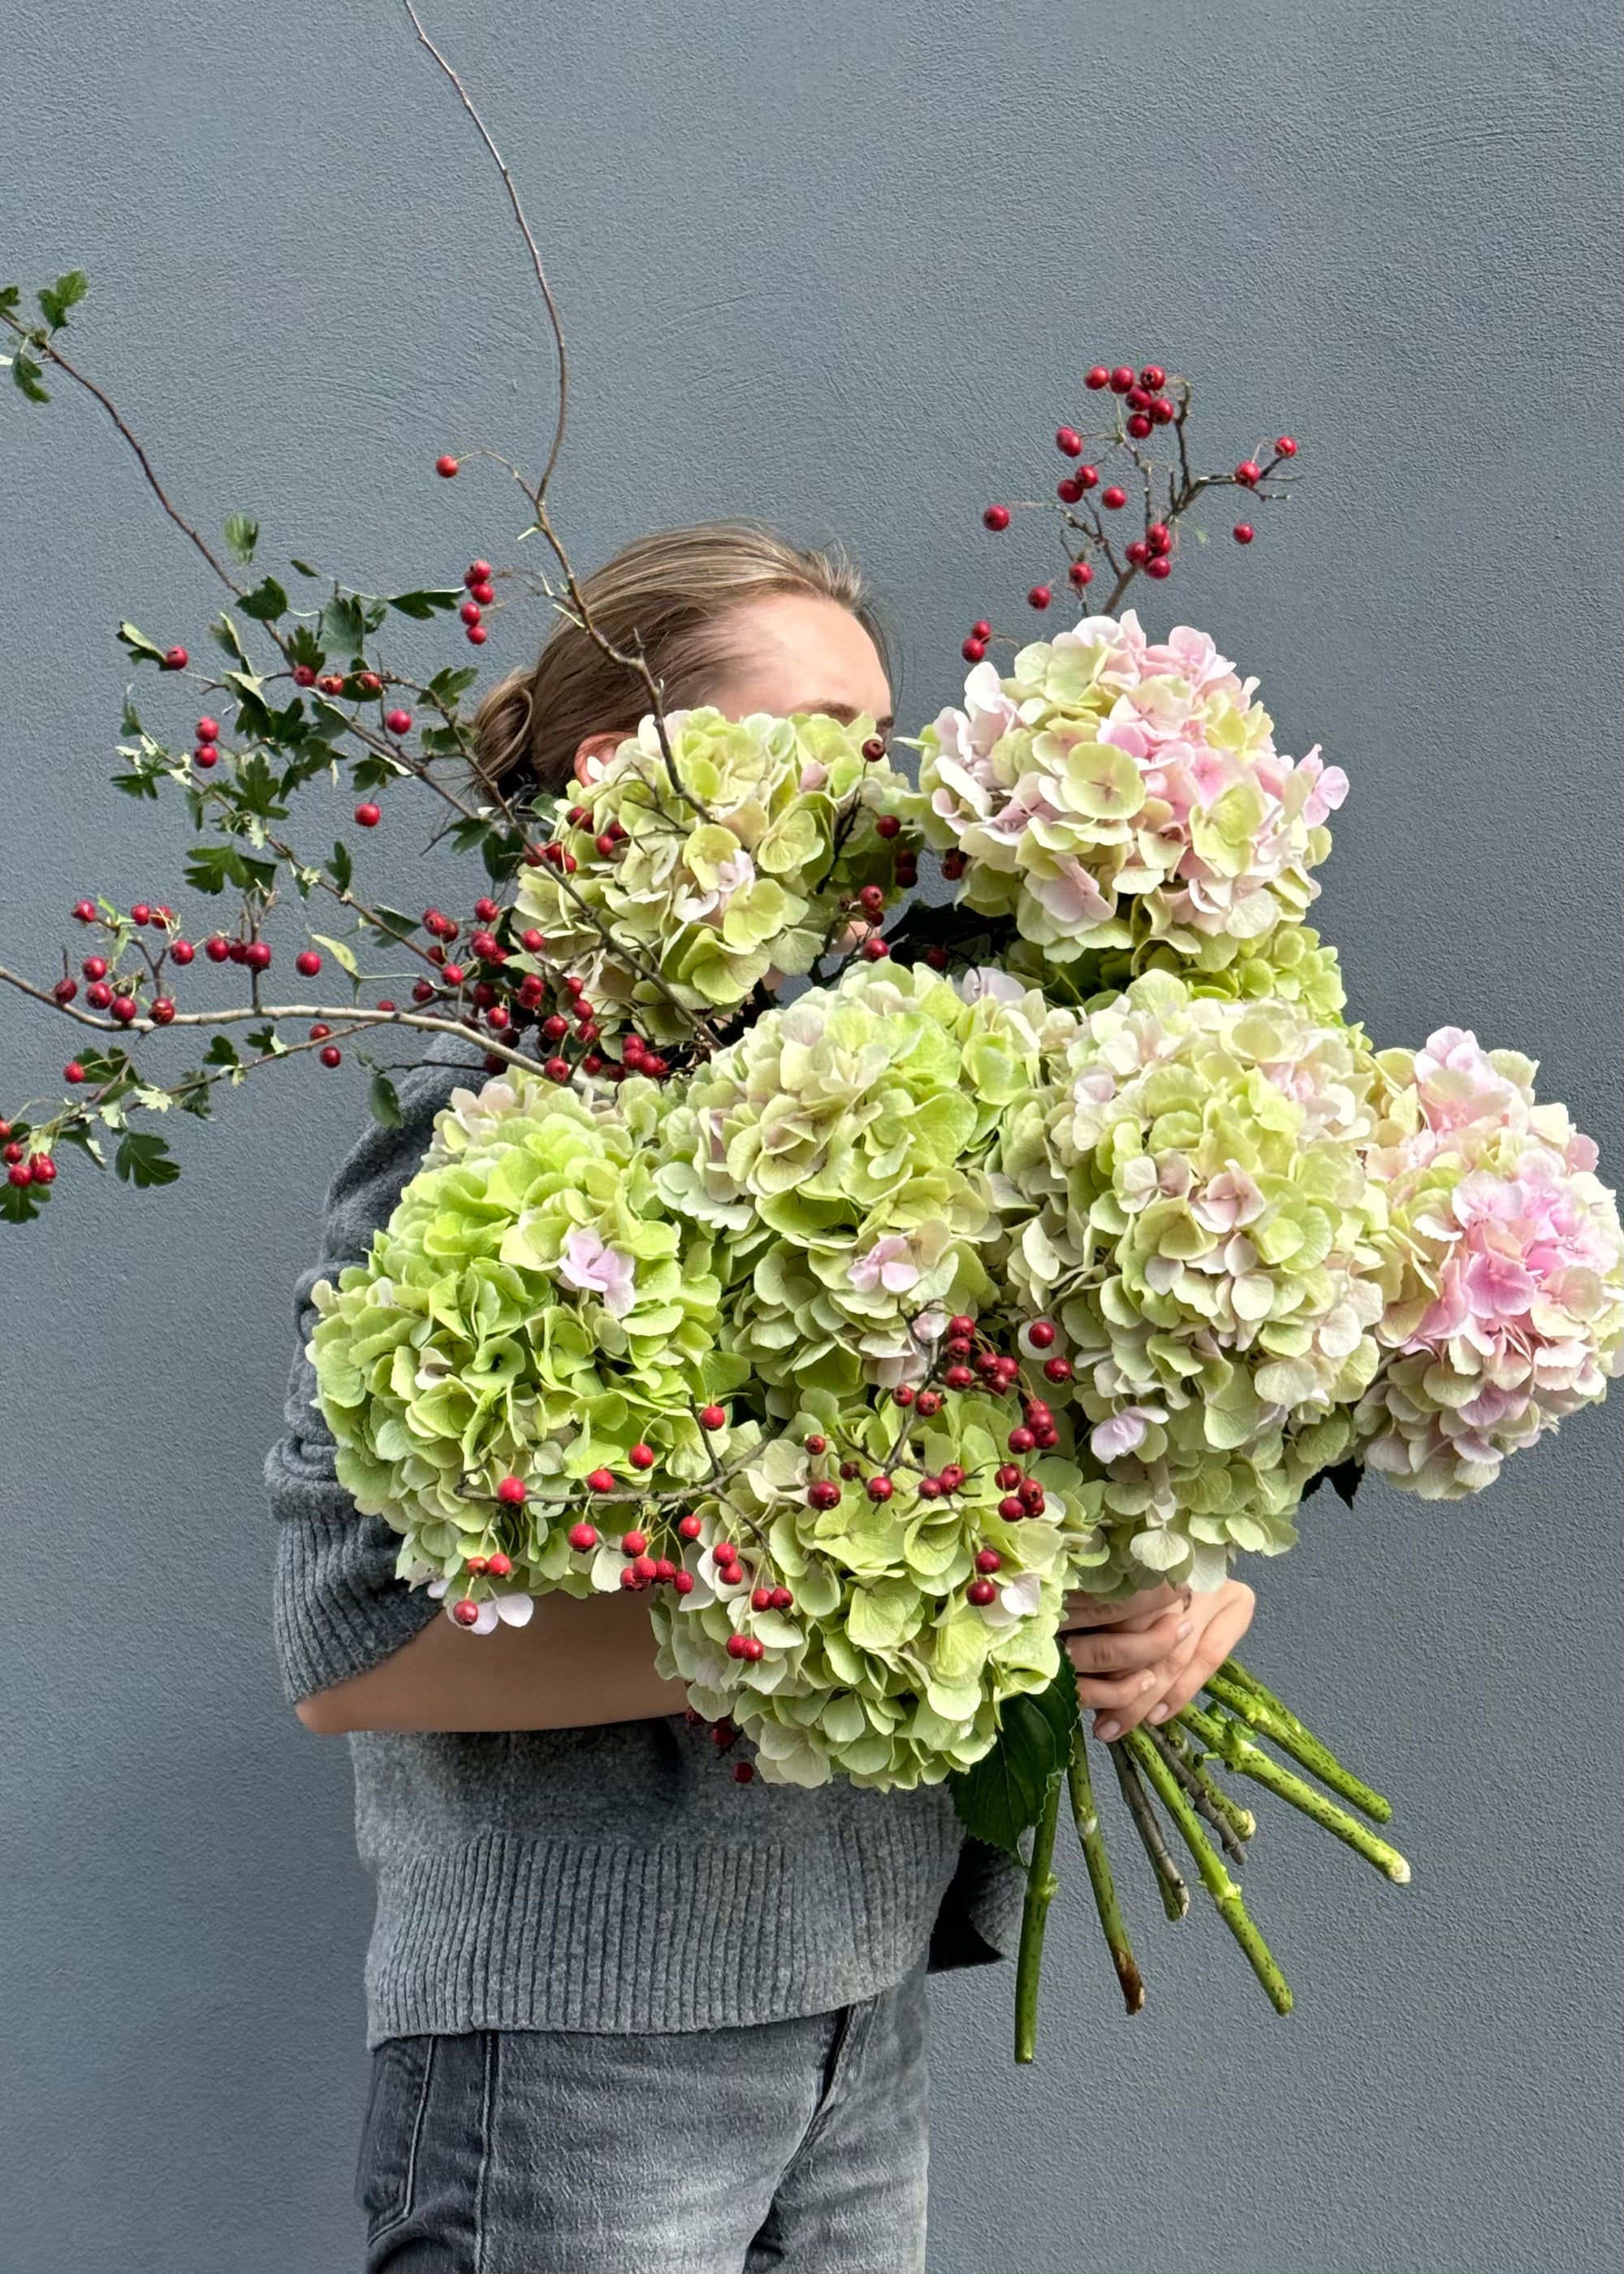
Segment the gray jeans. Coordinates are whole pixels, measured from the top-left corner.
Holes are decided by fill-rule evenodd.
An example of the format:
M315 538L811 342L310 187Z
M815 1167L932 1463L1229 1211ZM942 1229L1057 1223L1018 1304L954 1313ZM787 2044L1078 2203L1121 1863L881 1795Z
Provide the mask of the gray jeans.
M804 2018L699 2032L635 2036L543 2030L501 2030L392 2038L377 2047L356 2195L368 2219L366 2274L920 2274L923 2269L928 2159L925 1971L923 1961L903 1983L871 1999Z

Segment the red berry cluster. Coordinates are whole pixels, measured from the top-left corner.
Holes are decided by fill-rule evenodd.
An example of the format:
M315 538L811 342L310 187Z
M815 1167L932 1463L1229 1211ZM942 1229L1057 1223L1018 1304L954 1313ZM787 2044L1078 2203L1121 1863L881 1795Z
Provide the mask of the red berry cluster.
M484 611L494 602L496 597L492 580L493 571L490 563L479 559L469 565L462 580L469 596L460 606L459 614L470 644L482 645L489 636L483 620Z
M1093 433L1067 423L1056 430L1056 446L1071 464L1056 486L1067 538L1068 580L1080 593L1101 569L1112 578L1105 609L1112 613L1136 574L1163 582L1174 570L1179 520L1203 491L1214 486L1238 486L1265 495L1262 486L1298 448L1290 435L1277 437L1272 456L1243 459L1229 474L1193 475L1185 455L1184 427L1191 401L1188 382L1171 378L1161 365L1096 364L1086 373L1085 388L1111 399L1116 424ZM1120 548L1106 516L1120 513L1129 504L1129 487L1102 477L1101 468L1114 455L1127 458L1145 501L1145 527ZM1158 469L1143 448L1163 428L1176 428L1179 447L1176 465ZM994 635L987 621L975 622L960 650L966 662L981 662ZM1013 516L1011 506L996 502L983 508L983 524L996 533L1009 529ZM1028 589L1027 602L1039 612L1049 608L1055 596L1051 584L1041 581ZM1241 521L1234 527L1235 540L1247 546L1256 534L1252 522Z

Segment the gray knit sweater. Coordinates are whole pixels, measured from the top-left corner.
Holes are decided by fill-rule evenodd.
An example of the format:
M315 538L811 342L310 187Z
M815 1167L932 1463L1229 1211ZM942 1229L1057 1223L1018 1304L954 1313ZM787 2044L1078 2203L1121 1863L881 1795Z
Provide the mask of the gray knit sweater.
M368 2047L401 2034L542 2027L600 2031L679 2031L793 2017L868 1997L900 1980L927 1949L933 1969L978 1963L1013 1951L1022 1881L1010 1860L964 1835L944 1788L883 1796L838 1781L817 1790L733 1781L731 1762L680 1715L598 1727L490 1734L362 1732L350 1736L358 1846L379 1891L366 1971ZM480 1080L445 1051L402 1081L402 1126L370 1129L342 1163L327 1195L320 1259L297 1283L297 1342L286 1406L286 1433L267 1456L265 1472L279 1532L274 1631L290 1703L365 1670L407 1642L440 1608L393 1576L399 1540L380 1518L362 1518L335 1474L333 1438L313 1403L314 1374L303 1347L315 1323L312 1286L363 1257L430 1142L434 1116L457 1085Z

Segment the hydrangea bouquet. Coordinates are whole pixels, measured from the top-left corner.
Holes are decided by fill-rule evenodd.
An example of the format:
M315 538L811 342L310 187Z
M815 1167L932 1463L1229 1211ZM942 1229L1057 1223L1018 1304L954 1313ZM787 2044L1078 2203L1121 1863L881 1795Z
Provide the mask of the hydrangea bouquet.
M1096 1906L1129 2010L1142 1999L1060 1630L1068 1591L1118 1600L1167 1580L1214 1588L1242 1553L1280 1554L1323 1480L1349 1498L1367 1470L1428 1500L1467 1495L1605 1389L1624 1364L1624 1236L1592 1142L1536 1091L1533 1061L1446 1027L1416 1050L1378 1048L1349 1020L1335 953L1305 922L1349 779L1319 754L1282 755L1252 681L1189 626L1153 640L1124 596L1173 575L1188 516L1209 493L1264 498L1290 478L1292 439L1221 474L1191 469L1188 383L1155 366L1097 365L1085 381L1109 423L1058 430L1069 584L1108 581L1104 606L1049 640L970 629L965 694L918 737L915 772L899 767L870 722L672 710L642 659L604 640L550 515L561 424L528 502L552 575L471 562L461 582L373 595L312 568L252 572L258 526L232 514L217 545L141 471L225 587L213 671L125 622L127 651L207 705L179 736L125 704L121 790L183 797L195 834L186 886L236 907L199 945L167 901L77 903L87 953L46 982L0 966L0 979L75 1029L62 1094L0 1118L0 1219L38 1219L70 1149L144 1187L178 1174L163 1131L277 1062L366 1065L377 1116L400 1115L381 1037L462 1044L470 1071L370 1255L319 1288L312 1355L343 1484L400 1535L399 1577L439 1596L471 1646L551 1590L644 1594L659 1654L741 1781L951 1784L969 1829L1023 1858L1028 1883L1016 1987L1018 2059L1030 2059L1059 1811L1069 1793ZM1410 1869L1380 1833L1391 1810L1234 1660L1181 1713L1104 1747L1169 1916L1188 1907L1179 1842L1280 2011L1291 1998L1236 1877L1256 1826L1236 1778L1304 1811L1395 1882ZM530 598L563 610L646 687L647 716L573 799L516 806L469 772L470 669L392 655L385 627L450 618L477 649L492 614ZM294 802L314 782L344 784L365 835L416 786L485 871L469 913L408 915L367 891L346 840L322 858L295 840ZM21 394L76 386L130 429L63 345L86 282L77 270L0 311ZM295 950L295 1001L271 977L274 910L331 909ZM948 891L904 906L929 847ZM212 968L237 999L192 1004ZM1131 483L1144 525L1120 541Z

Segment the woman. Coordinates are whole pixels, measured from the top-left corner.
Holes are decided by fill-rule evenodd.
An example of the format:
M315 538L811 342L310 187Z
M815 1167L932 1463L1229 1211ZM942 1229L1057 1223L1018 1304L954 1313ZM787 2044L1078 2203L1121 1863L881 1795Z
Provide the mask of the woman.
M1012 1949L1022 1881L1010 1861L964 1836L943 1788L882 1796L837 1782L816 1791L734 1781L734 1762L684 1718L681 1690L657 1676L648 1612L635 1596L542 1599L530 1624L472 1640L392 1575L398 1541L380 1519L360 1520L342 1486L302 1356L267 1476L281 1525L275 1627L288 1692L306 1727L350 1735L360 1849L380 1887L365 1978L373 2081L357 2175L371 2269L489 2274L730 2274L785 2264L802 2274L898 2274L923 2266L927 2155L924 1973L990 1960ZM622 650L639 639L671 706L890 719L891 696L874 621L853 570L749 527L718 525L656 535L627 547L585 586L598 624ZM512 796L582 779L638 720L643 689L573 624L560 623L535 662L492 692L477 719L484 770ZM1245 1631L1252 1591L1235 1584L1201 1599L1161 1587L1123 1613L1072 1598L1068 1645L1101 1736L1177 1709ZM402 1085L403 1127L368 1133L341 1168L328 1198L324 1252L297 1291L301 1346L313 1326L311 1285L362 1256L429 1141L434 1114L469 1070L449 1045Z

